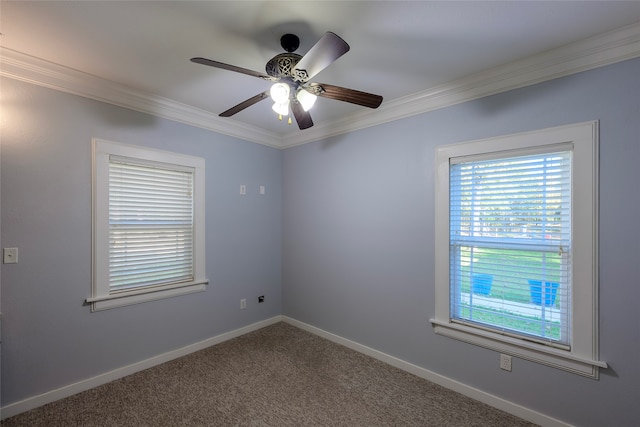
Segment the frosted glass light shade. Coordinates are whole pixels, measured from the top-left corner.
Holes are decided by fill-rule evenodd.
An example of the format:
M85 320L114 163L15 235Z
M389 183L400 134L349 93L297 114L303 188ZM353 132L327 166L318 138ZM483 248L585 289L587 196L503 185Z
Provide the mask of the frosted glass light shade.
M275 103L272 107L273 110L280 115L284 116L288 115L289 107L289 100L287 99L282 103Z
M276 104L283 104L289 100L290 89L288 84L280 83L276 83L271 87L270 91L270 95L273 100Z
M301 88L297 93L296 97L305 111L309 111L315 103L317 96Z

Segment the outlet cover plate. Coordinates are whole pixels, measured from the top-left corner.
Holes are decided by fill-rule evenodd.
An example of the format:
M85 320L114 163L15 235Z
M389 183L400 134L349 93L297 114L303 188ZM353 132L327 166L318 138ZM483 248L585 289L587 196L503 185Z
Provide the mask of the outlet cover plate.
M512 368L512 358L510 355L500 354L500 368L507 371L511 372Z

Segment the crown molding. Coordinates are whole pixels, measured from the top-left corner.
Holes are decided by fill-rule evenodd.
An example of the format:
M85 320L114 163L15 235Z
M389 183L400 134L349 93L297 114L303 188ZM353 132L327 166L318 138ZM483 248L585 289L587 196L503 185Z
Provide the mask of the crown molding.
M281 148L287 148L393 121L511 90L597 68L630 59L640 57L640 22L576 42L460 79L443 84L411 95L385 102L376 110L363 110L330 123L321 124L300 133L284 137L281 142Z
M631 59L640 57L640 22L507 64L404 97L384 102L377 110L361 110L334 121L316 125L312 128L283 136L251 125L221 118L212 113L164 98L144 93L89 74L5 48L0 48L0 75L131 109L260 144L283 149L420 114L491 95Z
M0 75L41 86L134 110L249 141L273 147L280 148L280 135L257 127L231 120L221 118L209 112L165 98L142 92L102 78L5 48L0 48Z

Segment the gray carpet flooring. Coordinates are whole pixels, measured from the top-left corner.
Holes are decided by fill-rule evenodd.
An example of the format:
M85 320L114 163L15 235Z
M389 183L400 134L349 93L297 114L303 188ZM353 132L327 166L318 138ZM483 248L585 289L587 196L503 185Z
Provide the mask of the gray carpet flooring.
M285 323L278 323L254 332L13 417L2 421L2 427L29 426L282 426L505 426L513 427L534 425L525 421L369 357Z

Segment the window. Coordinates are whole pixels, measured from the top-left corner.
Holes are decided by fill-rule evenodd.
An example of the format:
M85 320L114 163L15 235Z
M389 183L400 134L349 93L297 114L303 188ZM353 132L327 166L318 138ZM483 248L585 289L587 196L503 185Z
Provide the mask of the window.
M436 333L597 379L598 368L608 366L597 359L597 122L591 122L527 133L440 147L437 151L436 202L436 315L432 321Z
M509 152L506 158L493 158L489 160L451 159L449 171L450 200L449 205L449 256L451 296L450 301L451 318L455 321L481 327L563 348L569 348L570 317L568 317L571 262L571 206L570 147L557 146L550 152L513 157Z
M94 311L205 290L204 199L204 159L99 140L93 140L93 296L87 299Z

